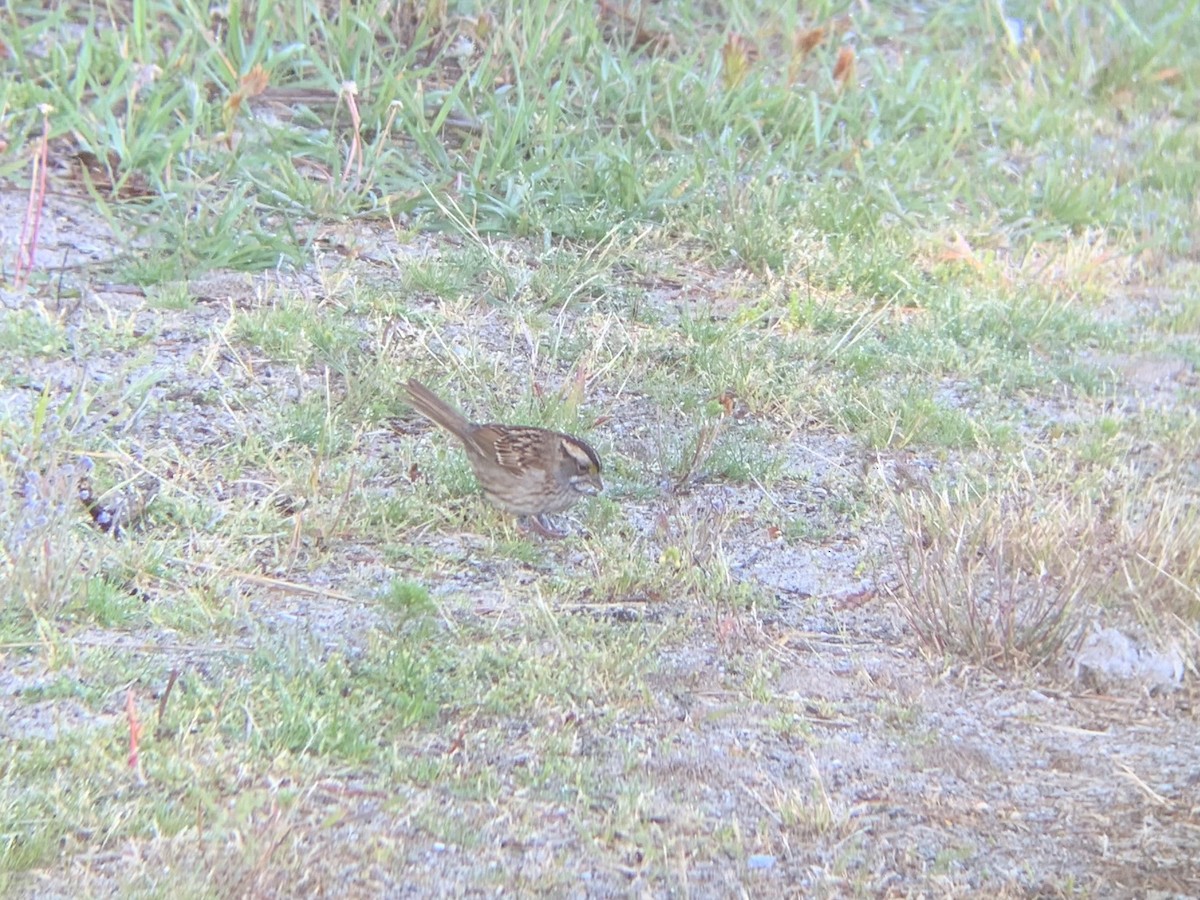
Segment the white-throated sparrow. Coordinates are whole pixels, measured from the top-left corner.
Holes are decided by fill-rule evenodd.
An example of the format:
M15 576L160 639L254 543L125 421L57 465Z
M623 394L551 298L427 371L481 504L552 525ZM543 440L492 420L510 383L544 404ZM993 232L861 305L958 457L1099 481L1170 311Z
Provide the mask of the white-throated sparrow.
M582 440L563 433L531 426L473 423L414 378L405 384L410 401L417 411L458 438L464 447L475 475L487 499L500 508L530 521L535 529L546 536L561 537L544 522L544 515L564 511L584 496L597 493L603 489L600 460L595 450Z

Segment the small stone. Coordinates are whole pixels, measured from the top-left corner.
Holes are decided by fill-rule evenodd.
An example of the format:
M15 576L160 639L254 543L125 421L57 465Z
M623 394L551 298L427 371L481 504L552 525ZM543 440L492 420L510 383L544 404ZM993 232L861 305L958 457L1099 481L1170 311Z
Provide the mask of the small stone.
M752 870L770 869L774 866L776 859L773 855L754 854L750 856L747 861L748 868Z

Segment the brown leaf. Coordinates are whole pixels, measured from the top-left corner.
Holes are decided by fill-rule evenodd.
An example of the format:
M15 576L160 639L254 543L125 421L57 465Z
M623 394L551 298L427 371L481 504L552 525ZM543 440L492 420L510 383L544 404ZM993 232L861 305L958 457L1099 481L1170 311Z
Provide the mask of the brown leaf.
M731 90L742 83L749 71L752 53L748 41L743 37L735 33L730 33L722 49L723 71L723 82L726 90Z
M852 80L854 76L856 63L855 55L852 49L848 47L844 47L839 51L833 72L833 78L840 84L844 86Z
M238 87L225 102L223 111L226 130L232 132L234 122L240 110L249 99L260 95L267 89L269 82L269 75L261 64L256 64L245 74L239 80ZM232 145L232 134L230 134L230 142Z
M810 29L796 32L793 39L793 45L796 52L801 55L806 55L822 42L825 36L825 30L822 26Z
M238 93L245 99L257 96L265 90L269 83L269 76L262 64L255 64L239 81Z
M794 84L799 78L803 63L814 48L819 45L825 36L825 29L820 27L804 30L798 30L793 34L792 45L792 51L788 66L788 84Z

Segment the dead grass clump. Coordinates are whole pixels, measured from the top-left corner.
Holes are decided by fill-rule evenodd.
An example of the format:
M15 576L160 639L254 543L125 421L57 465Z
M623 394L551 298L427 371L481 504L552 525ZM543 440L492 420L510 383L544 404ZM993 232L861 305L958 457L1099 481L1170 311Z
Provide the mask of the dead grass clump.
M1152 625L1177 617L1188 622L1200 621L1200 476L1195 463L1165 466L1148 480L1128 480L1113 505L1113 513L1119 524L1122 543L1130 550L1120 562L1119 577L1123 592L1127 593L1145 624Z
M983 666L1002 669L1037 668L1059 660L1065 647L1076 644L1082 630L1077 606L1091 585L1097 561L1096 517L1075 498L1047 499L1029 488L985 494L968 487L905 496L900 509L905 544L899 556L901 588L897 596L901 611L922 643L936 654L961 657Z
M1200 666L1200 542L1200 465L1184 448L1193 441L1194 427L1183 433L1180 447L1165 447L1161 453L1141 453L1140 458L1130 459L1116 480L1119 487L1114 490L1108 512L1119 549L1111 587L1122 610L1130 614L1164 647L1174 647L1185 656L1187 668L1194 674Z

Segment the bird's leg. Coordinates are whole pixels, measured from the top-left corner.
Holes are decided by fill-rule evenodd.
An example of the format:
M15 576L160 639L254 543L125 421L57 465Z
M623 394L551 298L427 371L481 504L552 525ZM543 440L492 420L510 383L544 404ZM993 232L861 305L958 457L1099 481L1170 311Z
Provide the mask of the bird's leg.
M553 539L561 539L566 537L566 533L557 531L549 527L543 514L535 516L522 516L518 517L518 525L522 528L536 533L546 538Z

